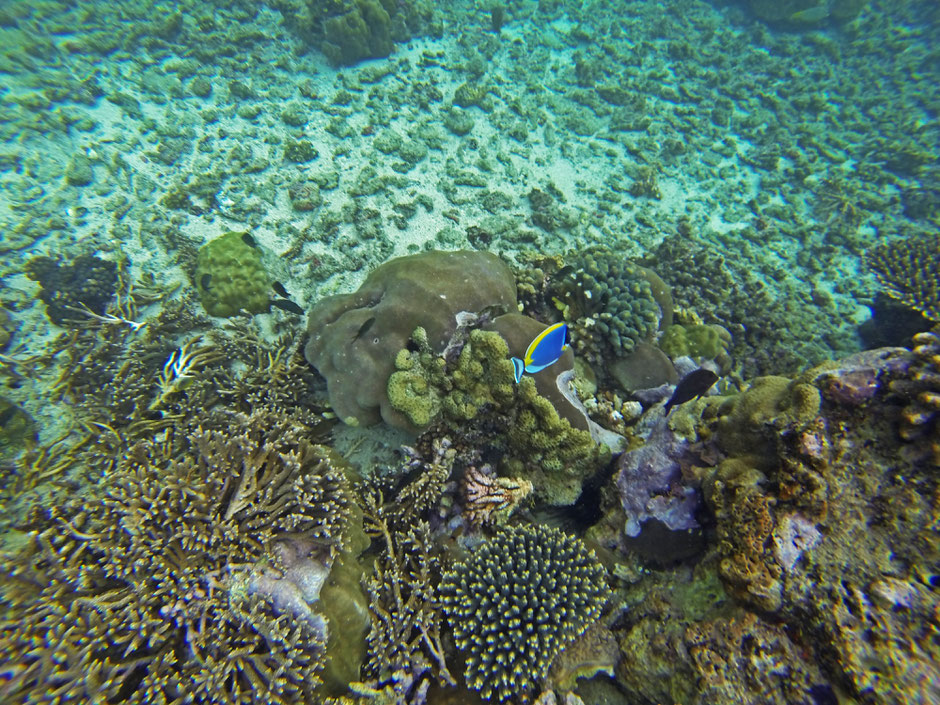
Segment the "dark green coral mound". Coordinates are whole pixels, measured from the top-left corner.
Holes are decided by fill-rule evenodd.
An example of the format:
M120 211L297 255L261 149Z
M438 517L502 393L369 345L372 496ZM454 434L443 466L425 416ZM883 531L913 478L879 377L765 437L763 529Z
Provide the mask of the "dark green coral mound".
M441 588L445 613L452 627L458 648L467 653L465 676L468 685L477 690L487 699L529 701L535 696L555 657L570 645L600 617L608 595L605 569L581 541L555 529L539 526L505 527L463 562L459 562L443 576Z
M571 328L573 344L579 354L594 363L608 357L622 357L630 353L638 342L652 339L664 318L670 314L669 307L657 286L658 279L647 270L628 261L621 254L608 250L595 248L575 256L570 266L563 269L555 288L556 303Z
M878 246L866 253L866 262L873 271L888 295L935 321L940 321L940 234L933 234L896 241Z

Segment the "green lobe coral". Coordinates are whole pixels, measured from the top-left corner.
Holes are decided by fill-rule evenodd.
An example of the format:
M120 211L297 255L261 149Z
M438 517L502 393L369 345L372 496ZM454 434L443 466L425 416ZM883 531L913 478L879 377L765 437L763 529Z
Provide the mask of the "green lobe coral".
M542 526L518 526L501 529L466 560L456 564L444 574L441 586L445 614L453 630L457 647L467 654L465 676L468 686L480 691L485 699L528 701L533 699L556 657L599 619L609 593L604 568L582 542L558 530Z
M213 316L230 317L243 310L253 313L262 313L268 310L271 296L270 292L272 280L263 266L261 252L258 248L249 244L250 240L246 233L228 232L204 245L198 251L195 278L196 288L202 303L208 313Z

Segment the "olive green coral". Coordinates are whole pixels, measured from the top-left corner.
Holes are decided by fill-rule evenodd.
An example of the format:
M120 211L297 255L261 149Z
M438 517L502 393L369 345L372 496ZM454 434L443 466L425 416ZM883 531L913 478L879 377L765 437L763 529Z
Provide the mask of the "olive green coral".
M606 574L602 565L581 541L556 529L534 525L503 528L464 561L456 563L442 578L441 589L445 615L453 630L457 647L466 653L465 678L469 686L479 691L486 700L530 702L537 694L555 658L600 618L608 596Z
M195 277L196 288L202 303L208 313L215 316L228 317L236 315L243 309L251 313L262 313L269 309L272 281L263 264L261 252L248 233L228 232L208 242L199 249Z
M920 312L926 317L940 322L940 234L936 233L879 245L866 253L866 261L889 296Z
M305 442L304 429L273 413L261 411L250 417L232 414L229 432L193 430L186 451L171 451L172 442L140 442L87 494L33 513L21 552L0 559L5 575L2 598L0 662L13 666L4 673L4 703L118 702L267 703L314 703L318 674L324 664L326 624L312 606L345 534L350 497L345 476L328 450Z

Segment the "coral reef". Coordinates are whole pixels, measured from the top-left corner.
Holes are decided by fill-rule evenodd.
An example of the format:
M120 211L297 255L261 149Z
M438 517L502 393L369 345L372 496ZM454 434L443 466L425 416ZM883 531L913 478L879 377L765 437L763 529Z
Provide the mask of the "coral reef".
M656 270L670 288L677 310L695 313L703 323L721 325L733 338L728 352L744 378L749 379L764 374L790 374L832 356L832 350L820 344L819 330L832 328L825 309L812 303L804 304L797 295L775 297L745 263L727 259L709 245L698 242L689 235L666 237L643 261ZM786 284L783 275L774 274L775 278ZM800 291L805 290L805 285L800 284Z
M869 0L785 0L781 2L774 0L750 0L749 7L754 14L761 19L771 23L783 23L798 26L816 27L821 26L832 20L845 21L853 19L860 14L867 4Z
M8 664L3 700L13 702L60 702L62 698L132 702L237 703L262 695L271 702L316 702L314 692L325 657L326 623L312 608L335 553L344 545L350 498L346 477L328 450L304 441L305 429L272 412L228 417L229 432L194 430L184 439L138 443L87 495L71 498L61 506L35 511L27 525L24 548L5 558L3 661Z
M305 350L306 359L327 379L330 402L341 419L350 424L370 425L383 420L394 426L413 429L411 420L389 402L387 389L399 351L406 347L416 328L423 327L431 350L439 354L457 330L457 314L464 311L479 312L489 307L507 310L515 309L515 284L511 271L496 255L480 252L441 252L433 251L390 260L372 271L357 291L351 294L326 297L315 306L308 319L310 338Z
M930 234L882 244L866 252L865 261L873 271L888 295L919 312L933 321L940 321L940 278L936 275L940 268L940 234Z
M325 38L321 45L321 50L333 63L349 65L366 58L375 58L386 57L392 52L391 19L388 11L379 0L353 0L343 5L345 11L327 18L324 22L324 32ZM393 8L395 3L388 3Z
M891 348L811 369L789 384L769 378L742 395L758 395L750 401L742 400L732 417L717 418L718 441L729 454L706 479L705 497L717 521L719 572L728 590L743 603L784 621L791 631L809 635L814 657L827 679L865 702L931 701L938 698L938 646L924 634L938 603L929 584L940 559L940 548L935 535L937 486L929 458L899 452L905 441L893 431L898 408L887 400L919 383L924 358Z
M704 361L715 361L723 373L730 371L732 362L728 351L732 344L731 334L724 328L716 324L677 324L670 325L664 332L658 342L658 346L673 359L683 356L687 356L700 363Z
M555 658L597 621L607 600L607 582L604 568L580 541L557 530L541 526L504 527L463 561L457 563L444 573L440 587L445 612L459 650L467 652L465 676L468 685L481 692L484 698L505 701L529 702L535 697Z
M271 279L263 264L261 251L248 233L228 232L203 245L199 250L194 278L197 292L207 312L212 316L231 317L243 310L253 313L261 313L268 310L271 297Z
M49 257L35 257L26 264L26 272L30 279L38 282L40 286L40 298L46 305L47 314L54 323L63 324L71 320L85 320L86 311L96 314L104 314L109 303L114 296L118 282L118 269L115 263L90 254L76 256L68 265Z
M432 30L434 18L433 5L422 0L410 0L406 2L394 2L390 0L332 0L326 3L308 2L309 10L315 23L322 22L322 30L314 30L320 38L320 50L336 65L352 65L364 59L387 57L393 52L394 42L406 41L413 36Z

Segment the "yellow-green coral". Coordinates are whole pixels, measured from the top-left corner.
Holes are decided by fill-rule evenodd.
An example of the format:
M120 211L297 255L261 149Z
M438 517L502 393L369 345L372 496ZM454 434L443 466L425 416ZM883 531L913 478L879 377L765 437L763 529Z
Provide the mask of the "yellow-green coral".
M504 462L511 469L510 473L530 479L543 500L560 505L572 504L580 494L582 482L609 458L609 448L595 443L589 432L573 428L568 420L562 418L549 400L539 395L533 378L527 375L516 385L506 340L496 331L473 330L456 360L450 368L445 368L444 358L432 354L419 329L413 338L413 345L417 350L403 350L396 358L397 371L389 379L388 395L393 407L403 413L418 427L425 427L439 418L457 429L480 418L484 412L502 418L498 431L490 430L492 444L503 452Z
M659 347L672 358L683 356L688 356L694 359L716 360L720 358L727 358L728 352L731 342L731 334L721 326L713 324L674 324L667 328L659 341Z
M866 261L889 296L898 300L933 320L940 321L940 234L932 234L879 245L866 253Z
M237 315L242 309L252 313L261 313L268 310L271 297L271 278L263 266L261 252L257 247L250 244L252 240L246 233L228 232L202 246L198 252L195 279L196 288L202 303L208 313L214 316L227 317Z
M387 388L388 398L393 407L404 414L413 426L419 429L428 426L440 412L442 400L442 388L446 383L443 358L434 354L428 341L425 329L418 327L412 335L411 342L416 349L403 348L396 356L395 363L396 371L390 375Z

